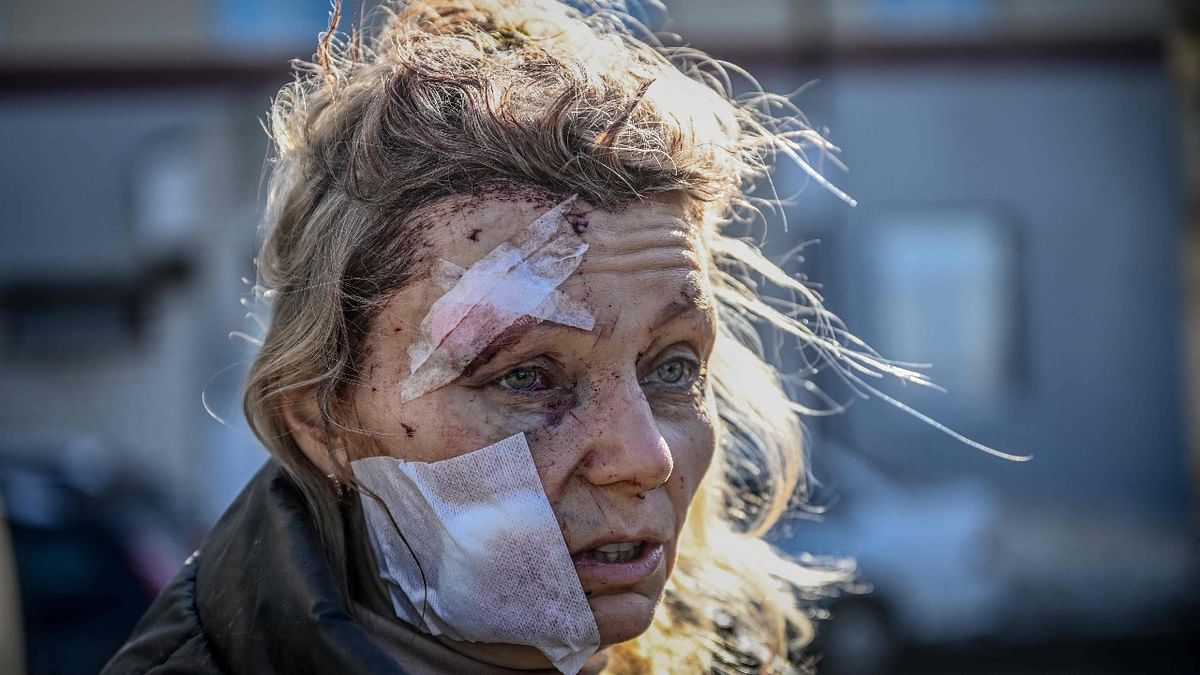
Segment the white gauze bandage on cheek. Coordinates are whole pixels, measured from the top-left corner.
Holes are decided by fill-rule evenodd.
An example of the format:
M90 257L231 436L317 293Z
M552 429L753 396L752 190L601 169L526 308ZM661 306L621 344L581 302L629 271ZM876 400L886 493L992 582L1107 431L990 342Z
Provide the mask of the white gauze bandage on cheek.
M526 645L538 649L563 673L577 673L599 646L599 632L554 514L542 486L523 433L486 447L451 459L427 463L376 457L353 461L351 466L358 481L382 500L383 506L365 493L361 500L377 567L388 588L397 616L415 627L459 641Z
M556 289L578 268L582 256L588 247L567 224L565 215L576 199L573 195L543 214L515 238L498 246L467 270L443 260L434 265L433 280L448 291L435 302L421 323L419 338L409 347L410 375L401 385L401 400L409 401L452 382L491 342L515 322L525 317L550 321L586 330L594 328L594 318L589 310Z

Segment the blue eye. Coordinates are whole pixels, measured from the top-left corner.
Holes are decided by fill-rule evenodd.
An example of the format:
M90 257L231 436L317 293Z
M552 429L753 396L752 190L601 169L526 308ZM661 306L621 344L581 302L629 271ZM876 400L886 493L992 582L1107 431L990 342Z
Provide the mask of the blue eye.
M498 381L501 386L516 391L537 391L549 388L543 373L537 369L529 367L519 367L503 375Z
M695 363L685 358L674 358L659 365L654 372L655 379L665 384L679 386L689 386L696 380L697 367Z
M657 374L660 380L667 383L677 383L685 374L685 365L679 360L672 360L657 367Z

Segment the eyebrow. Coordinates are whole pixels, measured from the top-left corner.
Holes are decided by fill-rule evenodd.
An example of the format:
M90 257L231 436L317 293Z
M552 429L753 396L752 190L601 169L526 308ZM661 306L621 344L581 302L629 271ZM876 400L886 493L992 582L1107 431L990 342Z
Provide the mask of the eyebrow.
M690 282L679 290L679 298L674 300L663 307L651 325L650 332L654 332L692 310L705 315L710 306L699 286L694 283Z
M687 302L680 300L676 300L663 307L651 325L650 332L656 332L666 325L677 319L690 311L700 311L701 308L699 304L692 302Z
M545 324L529 314L519 318L493 339L476 355L474 359L463 368L462 375L468 377L472 375L481 367L485 365L502 351L519 343L525 336L536 328L541 327L545 329L564 329L569 327L553 324Z

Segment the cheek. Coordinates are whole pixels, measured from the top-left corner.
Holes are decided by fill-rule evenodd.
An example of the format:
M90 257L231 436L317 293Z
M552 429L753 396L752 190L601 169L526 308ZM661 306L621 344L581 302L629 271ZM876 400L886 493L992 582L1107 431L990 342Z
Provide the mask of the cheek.
M448 386L408 402L401 402L398 385L373 378L359 388L354 401L358 427L362 430L352 445L357 457L383 455L414 461L435 461L454 457L477 450L524 431L544 482L557 480L548 469L553 463L544 457L563 457L575 436L558 433L579 418L571 413L575 406L574 396L525 405L498 405L485 393L462 387Z
M686 481L685 487L689 498L693 495L698 484L710 467L715 447L713 439L707 429L690 436L681 443L671 445L675 459L675 470L673 474Z
M450 458L482 448L501 439L487 416L453 414L454 409L462 409L463 403L439 391L406 403L401 401L398 388L373 379L358 388L354 401L359 434L350 444L359 456L384 455L412 461L431 462Z
M693 419L689 423L672 425L669 431L664 429L664 435L672 452L675 465L668 487L675 507L682 520L700 484L710 467L714 454L716 442L715 430L711 423L711 417L705 415Z
M709 423L710 417L706 416L685 428L673 439L668 439L675 461L675 469L667 485L668 498L675 513L677 535L683 531L693 501L696 497L701 484L710 468L716 445L715 428ZM680 537L676 536L671 542L667 552L668 556L666 570L669 578L675 567Z

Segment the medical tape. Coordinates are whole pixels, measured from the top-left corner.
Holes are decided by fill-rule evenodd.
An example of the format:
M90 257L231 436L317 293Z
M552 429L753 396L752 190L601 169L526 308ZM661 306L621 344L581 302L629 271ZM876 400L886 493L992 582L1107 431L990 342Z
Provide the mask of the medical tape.
M533 318L588 330L594 326L594 318L585 306L559 290L554 290L543 303L527 315ZM441 258L435 265L434 282L445 291L451 290L465 272L465 269Z
M565 215L576 199L572 196L544 213L513 239L498 246L467 270L441 260L433 269L433 282L448 290L433 305L420 324L418 339L409 347L410 375L401 386L402 400L409 401L452 382L495 339L514 323L525 317L554 322L586 330L594 328L594 318L589 310L557 289L578 267L588 246L569 228L564 229Z

